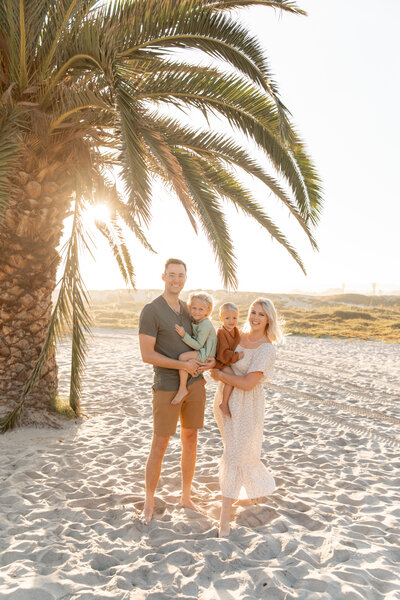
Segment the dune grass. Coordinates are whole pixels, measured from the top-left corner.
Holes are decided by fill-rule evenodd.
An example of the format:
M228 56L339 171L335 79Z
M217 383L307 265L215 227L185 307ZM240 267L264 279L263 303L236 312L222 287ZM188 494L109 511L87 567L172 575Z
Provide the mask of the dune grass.
M285 322L285 331L289 334L318 337L332 337L371 340L378 340L396 343L400 343L400 296L368 296L357 294L345 294L334 296L315 296L276 294L268 294L275 304ZM134 298L141 293L124 291L96 292L96 297L92 304L92 315L95 327L124 328L138 329L139 316L144 304L162 292L155 290L145 300ZM216 302L212 316L213 323L218 327L218 308L224 302L229 300L234 302L239 306L240 323L244 323L247 313L248 307L253 300L259 296L266 296L266 293L213 291L209 290Z

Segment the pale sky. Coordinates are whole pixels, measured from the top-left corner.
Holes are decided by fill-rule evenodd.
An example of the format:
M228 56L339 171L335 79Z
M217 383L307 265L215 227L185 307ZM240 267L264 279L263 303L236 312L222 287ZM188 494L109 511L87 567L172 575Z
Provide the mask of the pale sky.
M238 266L239 289L248 291L287 292L297 289L320 292L332 288L370 292L372 281L384 292L400 290L399 248L400 202L398 189L400 125L399 121L400 91L398 60L400 53L398 26L400 22L400 2L395 0L299 0L298 4L308 12L308 17L279 14L268 8L252 8L242 12L242 17L262 40L283 100L292 113L295 125L303 138L323 180L325 205L320 223L315 233L320 249L318 253L312 251L307 240L275 199L258 186L252 188L255 195L297 249L307 267L306 277L285 250L257 225L230 209L228 213L231 233L234 239ZM162 287L161 274L165 260L170 256L182 258L188 265L188 288L221 289L222 283L214 256L203 234L196 237L178 201L157 186L153 206L153 219L147 236L158 254L152 256L130 237L138 289ZM97 263L88 259L84 261L83 274L88 289L112 289L125 287L113 258L105 243L98 241Z

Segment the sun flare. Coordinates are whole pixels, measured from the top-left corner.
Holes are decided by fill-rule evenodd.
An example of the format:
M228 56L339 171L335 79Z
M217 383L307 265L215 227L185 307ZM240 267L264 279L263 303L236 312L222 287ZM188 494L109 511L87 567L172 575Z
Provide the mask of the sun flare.
M85 212L85 219L90 222L95 222L97 221L101 223L105 223L109 220L111 215L110 210L108 206L100 203L101 204L96 204L89 207Z

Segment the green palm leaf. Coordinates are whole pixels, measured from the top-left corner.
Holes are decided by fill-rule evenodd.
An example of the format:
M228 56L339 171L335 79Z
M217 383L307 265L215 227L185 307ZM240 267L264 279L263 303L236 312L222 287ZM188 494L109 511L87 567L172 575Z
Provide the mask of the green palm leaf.
M233 288L237 286L237 280L235 272L235 261L232 241L229 232L222 209L217 196L205 183L202 174L200 166L194 159L183 152L177 152L177 158L180 163L183 172L192 194L197 211L203 230L213 249L218 263L220 272L225 286Z
M201 165L204 177L219 195L231 201L235 207L240 209L247 215L251 217L270 233L272 237L278 241L287 250L304 272L306 274L304 266L298 254L291 245L286 238L266 214L260 205L254 201L250 192L242 185L238 182L236 178L225 169L221 168L218 164L212 165L207 161L203 159L198 159Z

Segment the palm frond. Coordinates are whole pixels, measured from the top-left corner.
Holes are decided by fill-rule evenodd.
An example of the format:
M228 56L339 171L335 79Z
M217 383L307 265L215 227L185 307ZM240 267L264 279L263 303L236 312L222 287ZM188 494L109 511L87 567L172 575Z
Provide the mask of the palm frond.
M170 102L180 105L192 106L225 117L229 123L257 143L261 150L265 152L277 170L287 181L293 192L302 215L305 220L309 217L310 203L304 181L289 146L281 140L280 129L280 121L276 106L255 88L238 77L228 75L214 69L209 69L209 77L205 76L204 72L198 73L194 72L191 77L185 75L181 77L176 73L157 79L153 78L147 81L146 90L140 90L138 97L144 99L152 99L156 102Z
M107 241L117 262L120 272L126 284L135 288L133 267L130 255L125 243L123 242L121 232L116 237L115 227L110 227L105 223L100 221L96 221L96 227L98 230L104 237Z
M285 205L294 216L308 236L313 248L317 247L308 225L295 203L275 178L268 174L260 163L250 156L246 150L240 145L225 134L199 130L198 128L184 127L178 120L165 117L160 117L155 113L150 116L152 121L157 123L157 127L161 129L166 140L172 147L182 147L196 153L197 155L210 160L213 165L215 160L224 162L228 165L237 167L256 178L268 187L271 192Z
M297 138L294 145L293 156L301 174L307 191L310 205L310 210L309 219L314 226L318 223L322 209L322 204L323 198L322 193L321 180L314 165L306 151L305 152L304 144Z
M141 132L144 140L151 152L159 163L165 175L165 180L169 182L182 204L186 212L190 222L195 232L197 232L197 228L194 216L192 198L189 191L179 163L165 141L160 131L149 127L142 127Z
M302 9L298 7L296 3L290 0L205 0L206 4L218 10L230 10L230 9L254 6L263 6L275 8L284 11L296 14L307 15L307 13Z
M72 322L71 341L72 345L71 362L69 403L77 418L81 416L80 402L82 375L85 364L88 345L86 335L91 333L91 318L88 312L89 299L80 273L79 261L80 251L82 247L89 249L87 232L83 230L81 214L81 203L79 195L75 202L74 219L71 235L71 241L64 272L66 276L68 294L72 310Z
M222 209L216 195L208 185L204 182L204 178L199 165L193 157L181 151L176 153L189 188L192 195L194 204L204 232L212 247L216 258L224 285L229 288L237 288L236 266L233 245Z
M145 50L160 48L165 51L172 48L197 49L214 59L221 59L225 65L229 64L235 71L248 77L250 81L264 89L271 97L276 105L280 118L280 129L284 138L290 137L290 129L288 125L288 111L280 99L277 87L260 43L245 27L236 22L217 7L209 7L207 2L177 2L166 11L161 3L148 1L146 3L135 2L136 14L132 16L133 21L140 23L140 30L136 29L132 38L136 43L120 54L124 57L146 56ZM294 8L286 4L286 9L295 12ZM282 3L282 9L286 3Z
M155 253L155 251L152 247L147 239L145 234L143 230L137 222L135 218L135 215L130 209L120 198L116 196L112 201L111 204L115 209L120 217L123 221L129 228L134 234L140 243L150 252Z
M209 161L198 158L205 179L214 190L221 196L231 201L235 207L240 209L243 213L257 221L261 226L269 232L271 236L283 246L297 263L305 274L306 273L303 262L296 251L279 229L272 221L265 212L263 208L254 200L250 192L230 173L216 164L210 165ZM313 240L311 233L304 222L304 227L307 231Z
M22 143L19 128L19 119L17 111L0 105L0 220L8 199L10 188L10 180L18 168L21 152L21 147Z
M94 0L59 0L47 11L43 26L43 42L41 46L40 75L42 79L46 79L54 67L55 59L58 49L63 46L63 42L68 44L68 38L71 33L71 27L74 17L82 23L91 7L95 4Z
M151 199L151 185L146 163L146 149L142 139L138 134L140 120L137 115L138 106L133 102L131 97L122 83L118 86L116 94L120 118L120 124L119 137L121 140L121 148L120 161L122 164L122 170L121 175L125 188L125 192L128 196L128 204L130 208L137 217L142 219L148 225L151 215L150 211Z

